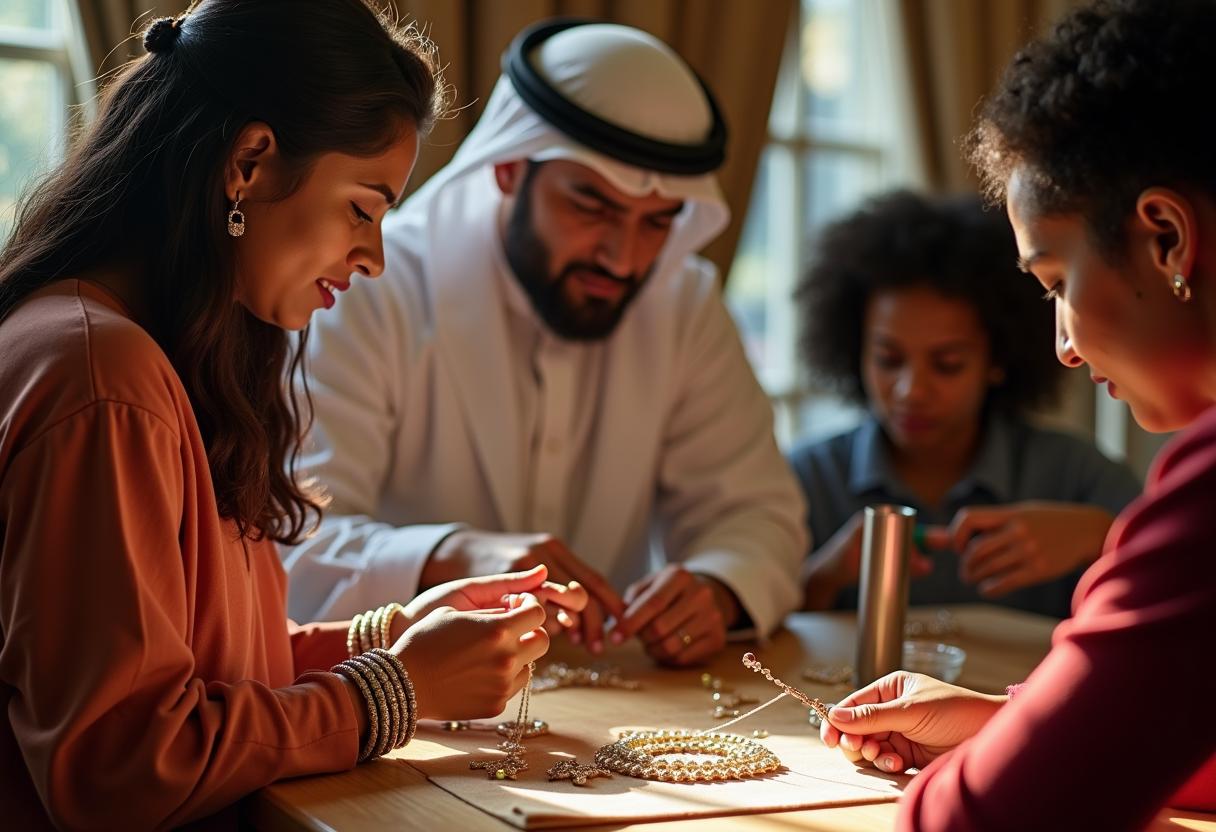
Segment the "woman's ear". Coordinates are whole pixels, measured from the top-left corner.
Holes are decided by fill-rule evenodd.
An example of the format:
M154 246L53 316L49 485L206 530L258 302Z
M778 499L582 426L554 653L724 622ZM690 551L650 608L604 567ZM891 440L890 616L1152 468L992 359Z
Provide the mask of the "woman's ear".
M274 198L273 192L275 188L271 168L278 157L276 139L273 131L267 123L254 121L244 125L232 146L225 168L225 193L230 202L249 199L257 200Z
M1176 274L1191 280L1197 252L1197 237L1198 227L1195 208L1191 200L1176 190L1154 186L1142 192L1136 202L1135 221L1142 233L1133 237L1147 245L1149 260L1161 275L1165 284L1170 287Z

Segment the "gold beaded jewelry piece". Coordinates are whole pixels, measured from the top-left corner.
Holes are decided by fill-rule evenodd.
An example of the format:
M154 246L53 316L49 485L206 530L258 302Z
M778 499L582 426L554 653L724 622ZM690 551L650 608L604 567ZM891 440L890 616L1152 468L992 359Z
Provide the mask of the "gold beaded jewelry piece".
M570 780L574 786L587 786L589 779L600 777L611 777L612 773L608 769L593 765L580 764L575 758L560 761L549 768L547 774L549 781L564 780Z
M536 692L540 692L568 687L611 688L629 690L636 690L640 688L640 682L623 678L619 668L612 666L573 667L562 662L556 662L545 667L532 681L532 689Z
M827 719L828 708L821 700L812 697L798 689L774 677L769 669L763 667L753 653L747 652L742 658L743 664L754 672L760 673L769 681L782 690L785 694L793 697L814 711L819 715L820 719Z
M489 779L516 779L518 774L528 769L528 763L522 758L527 749L521 744L528 720L528 711L534 671L534 663L528 663L528 677L521 693L519 708L515 722L515 729L509 738L497 746L506 754L504 758L476 760L469 763L470 770L486 770Z
M741 779L774 771L781 767L779 759L768 749L751 739L732 734L718 733L700 733L678 730L632 732L597 750L594 760L596 765L614 772L640 778L670 782L702 782ZM718 759L708 761L685 759L689 755L709 755ZM673 760L662 759L670 755L682 755Z

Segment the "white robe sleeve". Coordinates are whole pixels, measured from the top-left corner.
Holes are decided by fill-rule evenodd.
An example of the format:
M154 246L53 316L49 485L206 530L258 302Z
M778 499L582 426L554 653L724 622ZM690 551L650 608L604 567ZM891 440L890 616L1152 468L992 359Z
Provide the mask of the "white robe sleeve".
M692 571L714 577L732 589L762 638L771 632L798 603L798 567L808 548L804 500L793 474L778 449L774 438L772 407L751 369L715 281L706 281L681 350L676 377L681 380L666 428L659 470L658 505L667 556Z
M383 293L358 285L332 309L315 317L310 337L308 376L315 417L300 468L306 475L316 477L332 500L317 533L299 546L279 548L289 578L288 613L296 621L345 619L383 603L386 597L407 601L417 593L422 568L431 552L458 524L398 526L374 520L392 460L398 418L398 403L409 355L402 307L384 303Z

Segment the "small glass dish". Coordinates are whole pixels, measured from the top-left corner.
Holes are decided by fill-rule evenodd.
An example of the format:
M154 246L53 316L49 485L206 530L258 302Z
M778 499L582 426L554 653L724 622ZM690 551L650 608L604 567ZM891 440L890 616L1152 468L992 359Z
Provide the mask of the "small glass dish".
M953 683L958 679L966 657L965 650L953 645L927 641L910 640L903 643L903 669L931 676L947 683Z

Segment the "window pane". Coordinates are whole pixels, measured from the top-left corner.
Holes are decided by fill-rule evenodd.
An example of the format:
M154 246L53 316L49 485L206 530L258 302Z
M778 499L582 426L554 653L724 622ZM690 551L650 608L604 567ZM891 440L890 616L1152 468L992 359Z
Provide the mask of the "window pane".
M880 186L879 160L861 153L819 150L811 153L803 162L803 173L806 198L803 233L811 236L824 225L856 207L859 202Z
M761 159L753 189L750 206L727 284L727 300L754 368L764 367L770 351L767 343L768 277L773 271L773 248L770 242L770 197L771 153L766 150Z
M803 0L800 39L800 72L805 98L804 110L809 121L808 127L821 134L846 135L855 139L869 132L865 111L867 92L861 33L861 9L858 0Z
M5 92L0 98L0 240L7 238L13 219L14 202L23 188L52 161L62 127L63 116L57 71L53 65L35 61L0 59L0 88Z
M11 27L33 29L51 29L53 25L52 5L57 0L1 0L0 5L0 27ZM6 93L9 88L5 87Z

